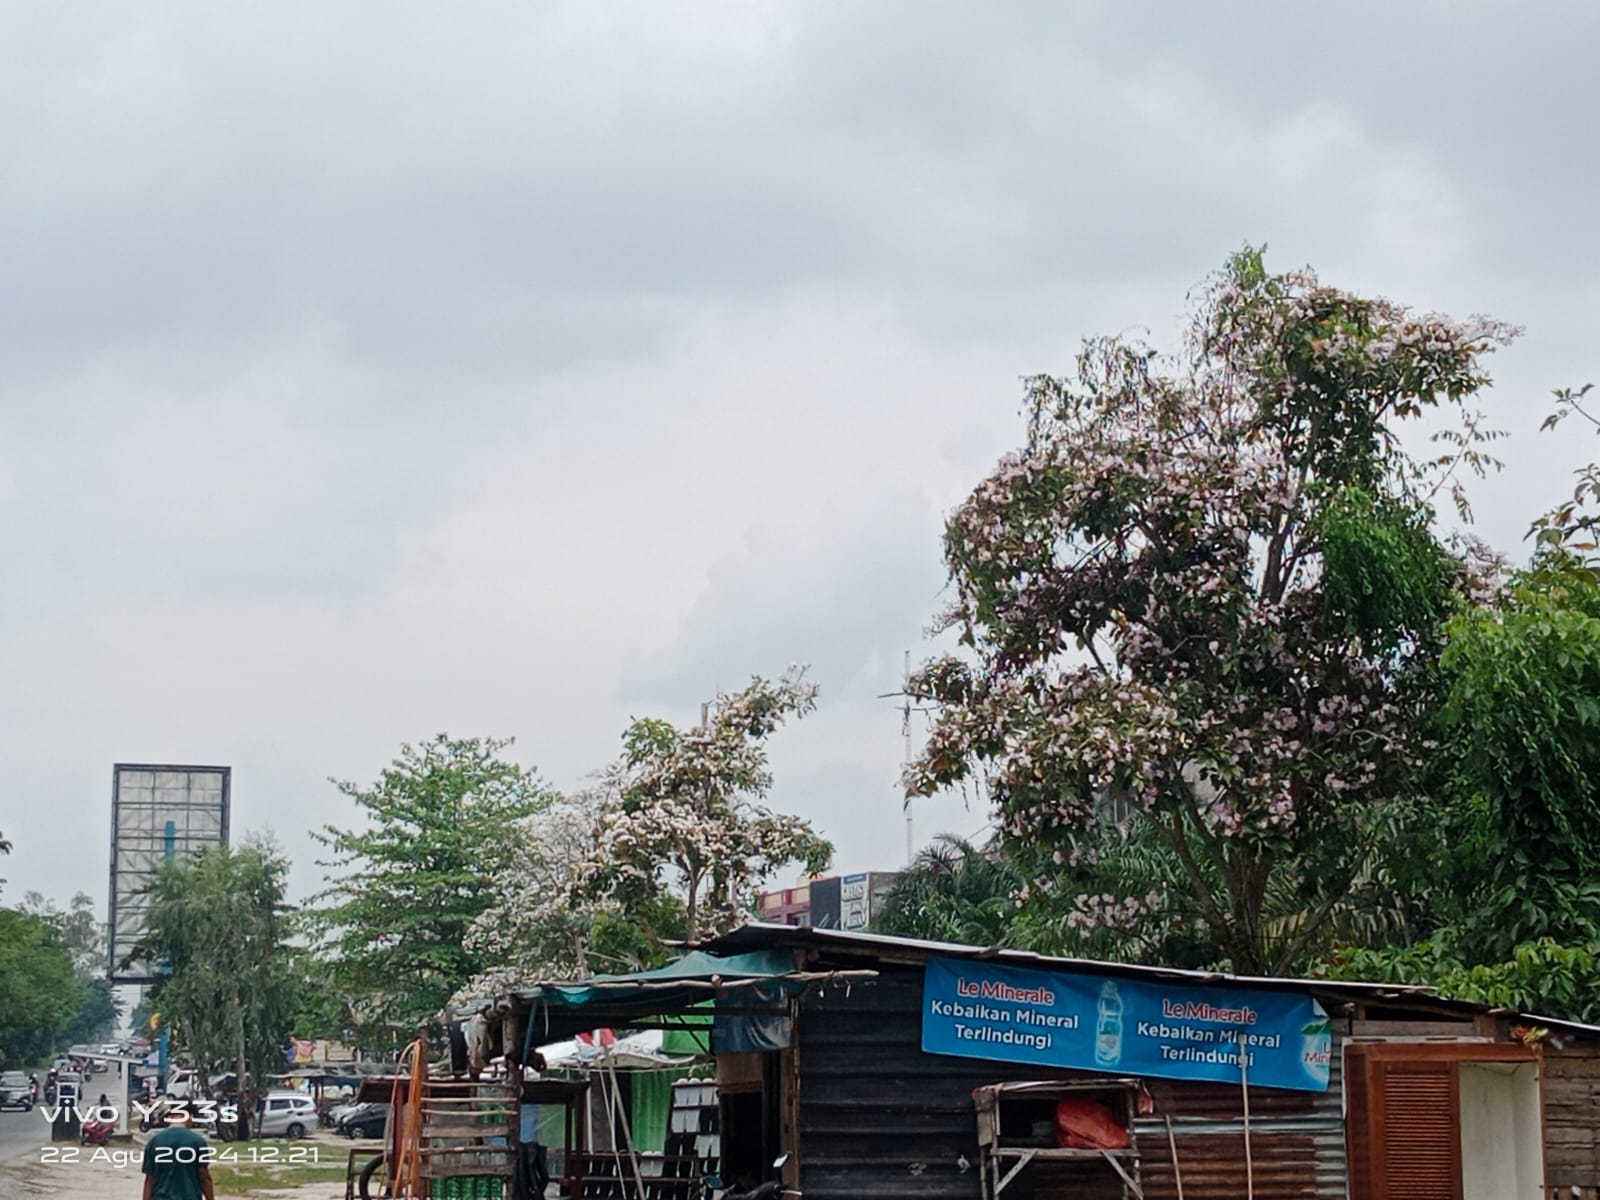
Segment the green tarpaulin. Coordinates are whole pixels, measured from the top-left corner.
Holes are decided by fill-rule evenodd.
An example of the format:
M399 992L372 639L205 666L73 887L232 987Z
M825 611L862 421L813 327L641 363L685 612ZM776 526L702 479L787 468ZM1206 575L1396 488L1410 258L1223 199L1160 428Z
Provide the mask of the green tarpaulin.
M645 1002L662 1005L663 1010L683 1007L708 997L711 983L754 979L773 980L795 972L793 956L788 951L764 950L722 957L696 950L665 966L653 970L621 975L597 975L583 981L539 984L519 995L552 1006L579 1007L597 1004L626 1007Z
M748 1007L764 1014L785 996L797 994L805 988L790 951L765 950L722 956L694 950L662 968L629 974L596 976L580 981L543 983L515 994L531 1010L526 1043L553 1041L599 1027L623 1028L647 1019L698 1026L701 1019L694 1011L715 1004L718 1031L727 1032L730 1018L741 1019L738 1010ZM722 1043L719 1037L710 1048L702 1041L681 1050L662 1047L666 1053L694 1053L736 1048Z

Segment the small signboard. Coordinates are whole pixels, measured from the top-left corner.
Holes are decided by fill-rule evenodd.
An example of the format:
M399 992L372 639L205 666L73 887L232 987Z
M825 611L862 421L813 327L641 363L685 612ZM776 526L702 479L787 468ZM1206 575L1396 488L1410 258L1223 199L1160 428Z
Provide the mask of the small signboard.
M930 1053L1138 1076L1237 1083L1246 1068L1251 1085L1312 1091L1328 1088L1332 1032L1325 1012L1314 998L1302 992L1171 983L1140 979L1027 970L956 959L928 959L923 998L922 1049Z
M868 873L844 875L840 880L840 908L839 929L847 931L867 929L871 916Z

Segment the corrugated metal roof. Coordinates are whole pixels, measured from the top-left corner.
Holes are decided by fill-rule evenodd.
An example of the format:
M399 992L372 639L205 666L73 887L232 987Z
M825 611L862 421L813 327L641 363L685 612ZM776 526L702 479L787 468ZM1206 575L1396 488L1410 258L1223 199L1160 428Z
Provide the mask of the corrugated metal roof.
M1547 1026L1583 1036L1600 1037L1600 1025L1590 1024L1534 1014L1517 1014L1524 1020L1536 1025Z
M742 952L759 947L786 945L842 952L908 958L951 957L999 962L1003 964L1198 983L1226 983L1278 989L1310 989L1362 999L1399 999L1424 997L1452 1005L1461 1004L1464 1010L1487 1011L1481 1007L1436 997L1434 991L1426 986L1231 974L1220 972L1128 964L1039 954L1034 952L819 928L752 923L704 944L701 948L719 954Z

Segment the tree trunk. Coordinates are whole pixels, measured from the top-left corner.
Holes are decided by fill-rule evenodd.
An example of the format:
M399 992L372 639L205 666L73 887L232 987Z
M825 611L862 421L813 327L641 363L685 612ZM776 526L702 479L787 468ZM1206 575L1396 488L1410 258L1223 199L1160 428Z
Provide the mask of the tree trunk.
M686 916L689 938L692 943L699 942L700 934L698 923L698 906L700 879L698 871L690 871L687 876Z

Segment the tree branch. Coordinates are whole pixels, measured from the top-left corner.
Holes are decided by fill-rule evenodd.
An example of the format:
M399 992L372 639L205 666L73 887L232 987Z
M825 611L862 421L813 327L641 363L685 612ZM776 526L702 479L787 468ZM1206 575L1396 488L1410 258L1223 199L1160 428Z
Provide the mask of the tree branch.
M1183 828L1184 820L1182 807L1174 810L1176 822L1172 828L1152 815L1152 823L1173 848L1186 875L1195 889L1197 899L1214 936L1229 928L1228 918L1217 906L1204 872L1194 857Z

